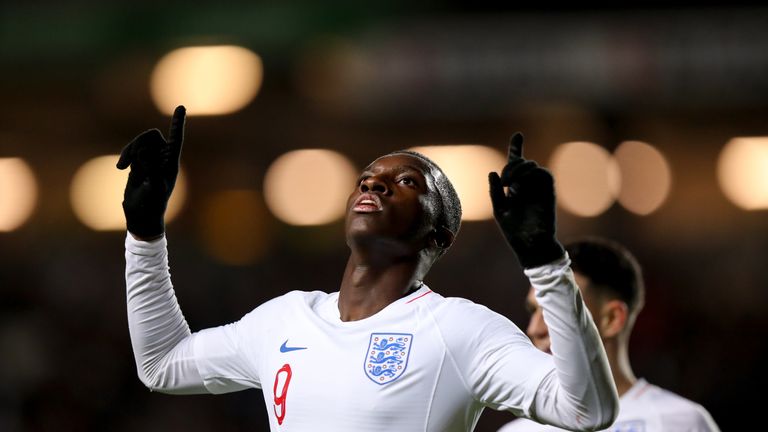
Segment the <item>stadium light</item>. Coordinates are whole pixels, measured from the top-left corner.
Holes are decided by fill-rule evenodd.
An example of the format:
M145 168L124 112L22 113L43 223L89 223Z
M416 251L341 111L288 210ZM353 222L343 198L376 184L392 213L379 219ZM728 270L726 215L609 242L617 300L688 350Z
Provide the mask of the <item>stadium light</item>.
M252 51L238 46L225 45L221 46L203 46L182 48L172 51L160 59L152 73L150 85L151 94L159 110L165 114L171 115L175 107L181 104L185 105L188 115L219 115L231 113L240 110L254 99L262 83L263 69L260 57Z
M672 180L671 172L668 162L662 153L650 144L638 141L626 141L621 143L614 153L614 157L619 167L621 174L621 185L618 197L619 203L628 210L639 215L647 215L653 213L663 204L670 192Z
M8 232L16 229L25 223L33 212L37 199L37 184L33 171L22 158L0 158L0 232Z
M435 145L414 147L411 150L421 153L431 159L441 168L452 183L461 201L462 207L462 220L469 221L487 220L493 218L493 213L488 191L488 173L492 171L500 172L506 161L504 154L491 147L479 145Z
M347 197L355 187L357 172L353 164L344 156L334 151L322 149L303 149L289 152L282 155L271 164L266 173L264 181L264 194L266 203L270 211L279 219L289 224L302 226L327 224L337 220L344 215Z
M722 151L719 157L717 170L720 187L728 199L741 208L748 210L768 209L768 137L737 137L729 141Z
M599 215L609 208L614 202L621 185L620 172L616 162L607 150L596 144L588 142L571 142L562 144L556 148L548 164L554 175L558 204L567 211L575 215L585 217L594 217Z

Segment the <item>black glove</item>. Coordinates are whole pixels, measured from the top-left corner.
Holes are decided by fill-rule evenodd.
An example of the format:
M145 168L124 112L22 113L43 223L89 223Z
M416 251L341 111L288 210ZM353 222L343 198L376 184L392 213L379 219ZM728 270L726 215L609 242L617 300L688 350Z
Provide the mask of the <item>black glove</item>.
M490 195L496 220L507 240L524 268L531 268L549 263L563 256L565 251L555 237L556 231L554 181L550 173L535 162L522 158L523 136L519 133L515 133L510 141L507 165L502 170L501 177L495 172L489 173ZM508 192L504 191L504 186L508 187Z
M174 111L167 142L158 129L147 130L138 136L123 148L117 165L117 169L131 168L124 194L123 207L129 232L144 239L152 239L160 236L165 232L164 215L168 201L174 188L179 168L182 145L186 110L183 106L178 106Z

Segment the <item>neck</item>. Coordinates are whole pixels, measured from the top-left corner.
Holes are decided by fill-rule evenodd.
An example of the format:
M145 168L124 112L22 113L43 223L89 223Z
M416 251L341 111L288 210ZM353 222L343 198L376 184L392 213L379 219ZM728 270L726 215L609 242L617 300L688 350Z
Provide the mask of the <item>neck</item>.
M604 340L604 344L618 393L620 397L623 395L636 383L637 379L633 373L629 359L628 350L628 342L624 337L620 335L614 338Z
M348 261L341 284L338 302L341 321L356 321L372 316L390 304L418 288L419 270L419 260L417 256L386 259L378 256L376 260L367 259L363 255L353 252Z

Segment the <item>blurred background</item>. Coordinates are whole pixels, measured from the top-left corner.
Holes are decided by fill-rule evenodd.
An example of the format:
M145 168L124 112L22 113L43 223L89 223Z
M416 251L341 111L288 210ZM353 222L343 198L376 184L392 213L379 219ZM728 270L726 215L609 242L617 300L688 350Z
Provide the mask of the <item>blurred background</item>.
M752 425L762 405L753 395L767 384L759 366L766 357L768 224L768 8L748 3L637 2L608 5L586 1L568 6L467 4L455 1L289 2L72 2L31 1L0 4L0 395L0 431L269 430L260 390L220 396L175 397L149 393L136 377L125 314L122 197L126 174L113 168L120 149L137 134L154 126L166 132L173 106L185 103L189 112L181 178L169 210L168 232L171 268L180 303L193 330L234 321L260 303L293 289L336 291L347 256L341 213L358 171L378 155L401 148L419 148L444 167L461 192L466 218L453 250L436 265L426 282L443 295L464 297L493 308L525 329L527 281L491 218L486 189L486 172L502 168L508 137L517 130L526 134L526 155L553 170L557 183L560 239L599 234L621 242L634 252L646 272L647 302L630 344L636 374L705 406L724 431ZM513 417L487 409L476 430L493 431Z

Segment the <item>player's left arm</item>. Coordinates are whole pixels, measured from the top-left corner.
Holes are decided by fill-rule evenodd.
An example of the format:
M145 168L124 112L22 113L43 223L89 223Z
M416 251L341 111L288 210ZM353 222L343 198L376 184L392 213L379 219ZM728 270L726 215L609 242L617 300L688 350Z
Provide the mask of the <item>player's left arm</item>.
M543 379L536 393L531 410L533 418L539 421L571 429L601 429L611 425L618 413L618 398L605 351L594 323L584 304L570 268L570 261L556 237L554 180L551 174L535 162L522 157L523 136L518 133L513 136L509 147L508 162L500 174L493 172L489 174L490 192L495 218L507 241L515 253L534 289L550 332L555 369Z

